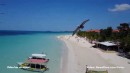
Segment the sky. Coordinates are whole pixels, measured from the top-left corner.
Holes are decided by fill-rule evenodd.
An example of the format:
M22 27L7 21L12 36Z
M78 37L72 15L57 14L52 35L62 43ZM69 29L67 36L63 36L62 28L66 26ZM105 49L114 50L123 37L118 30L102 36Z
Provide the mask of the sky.
M84 20L89 19L91 20L85 24L85 28L82 30L99 29L106 28L111 26L114 30L121 23L126 23L130 22L130 0L0 0L0 30L18 30L37 31L72 31L80 24L84 21Z

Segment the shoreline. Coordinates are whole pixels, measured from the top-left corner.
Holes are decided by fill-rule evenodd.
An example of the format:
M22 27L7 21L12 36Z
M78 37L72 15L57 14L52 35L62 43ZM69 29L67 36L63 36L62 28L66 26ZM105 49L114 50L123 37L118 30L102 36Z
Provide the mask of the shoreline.
M108 73L128 73L130 70L129 71L130 65L126 64L126 62L129 61L116 55L116 53L105 53L98 49L90 47L93 45L91 44L83 38L80 38L76 36L65 35L63 36L58 36L57 38L64 42L67 48L68 57L65 56L66 52L65 55L63 52L64 56L63 55L62 60L66 59L69 62L62 62L62 68L61 70L60 73L85 73L86 67L87 64L89 68L89 70L93 69L91 70L96 70L103 71L108 70ZM66 68L64 68L63 69L64 65L66 65ZM124 70L123 68L124 66Z
M62 52L61 56L60 67L60 73L66 73L67 69L68 57L68 50L66 45L65 42L62 41L64 46L64 48L62 48L61 54ZM64 66L64 67L63 68L63 66Z
M66 48L65 47L62 51L61 65L61 68L60 66L61 70L60 73L78 73L78 72L74 70L78 70L76 68L78 67L74 65L76 65L75 60L76 62L74 54L72 49L69 49L69 44L67 44L67 41L61 38L64 36L58 36L57 38L61 40L64 44ZM64 68L64 66L65 66L65 67Z

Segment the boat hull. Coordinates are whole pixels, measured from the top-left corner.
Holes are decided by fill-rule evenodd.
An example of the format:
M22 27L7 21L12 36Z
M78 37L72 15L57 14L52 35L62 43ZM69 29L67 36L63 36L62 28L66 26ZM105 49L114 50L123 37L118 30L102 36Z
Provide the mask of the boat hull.
M28 66L24 64L26 63L18 63L18 67L21 69L29 71L38 72L43 72L48 70L48 68L46 67L41 69L33 68L32 68Z

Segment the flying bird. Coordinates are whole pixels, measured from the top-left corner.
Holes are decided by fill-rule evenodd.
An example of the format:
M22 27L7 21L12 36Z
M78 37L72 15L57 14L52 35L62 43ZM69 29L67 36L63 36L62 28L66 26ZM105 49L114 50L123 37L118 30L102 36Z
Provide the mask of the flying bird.
M88 19L84 21L73 31L73 32L72 36L78 32L79 32L79 30L84 28L84 24L90 20Z

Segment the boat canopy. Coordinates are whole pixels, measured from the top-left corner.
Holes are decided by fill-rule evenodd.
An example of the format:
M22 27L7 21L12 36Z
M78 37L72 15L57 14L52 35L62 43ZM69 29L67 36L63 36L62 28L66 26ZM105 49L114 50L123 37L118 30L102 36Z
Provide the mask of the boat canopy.
M43 58L47 56L44 54L32 54L32 57Z
M26 63L35 64L42 64L46 62L45 60L32 59L30 59L26 61Z

